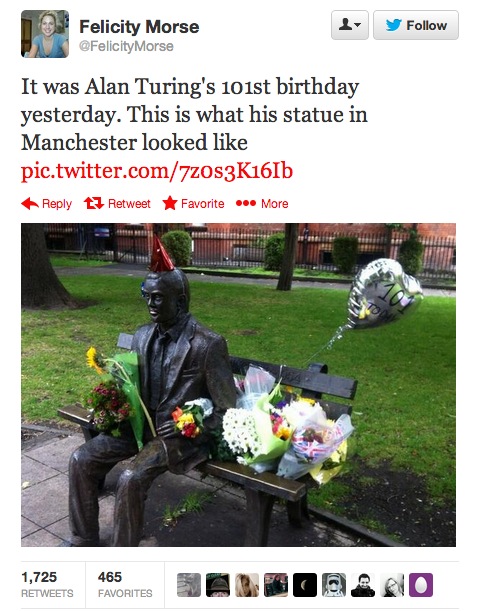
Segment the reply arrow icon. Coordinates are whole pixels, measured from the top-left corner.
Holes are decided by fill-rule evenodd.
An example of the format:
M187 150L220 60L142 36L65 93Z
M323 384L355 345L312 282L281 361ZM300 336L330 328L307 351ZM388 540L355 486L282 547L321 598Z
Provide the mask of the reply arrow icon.
M35 202L30 199L30 197L26 198L21 204L29 210L32 208L30 207L39 207L39 205Z

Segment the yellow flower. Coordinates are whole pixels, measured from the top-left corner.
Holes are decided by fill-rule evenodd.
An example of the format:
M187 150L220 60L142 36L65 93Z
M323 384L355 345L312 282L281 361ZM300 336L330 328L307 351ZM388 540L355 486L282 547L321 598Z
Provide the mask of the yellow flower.
M176 422L176 427L177 429L182 431L187 424L191 424L194 423L194 419L192 414L189 414L185 413L180 416L179 417Z
M100 367L99 362L99 357L98 359L96 348L92 347L90 347L86 353L86 358L88 366L94 368L99 374L103 374L104 370Z
M190 424L194 422L194 418L192 414L188 413L181 415L178 421L184 424Z
M289 439L291 436L291 430L287 427L282 426L276 431L275 435L284 441Z
M301 397L300 395L299 400L299 401L303 401L311 405L314 405L316 401L313 399L306 397Z

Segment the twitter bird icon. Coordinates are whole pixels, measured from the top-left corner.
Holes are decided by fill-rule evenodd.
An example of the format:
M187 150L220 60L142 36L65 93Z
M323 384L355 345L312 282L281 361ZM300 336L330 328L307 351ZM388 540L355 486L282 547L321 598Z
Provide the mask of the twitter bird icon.
M402 21L401 19L394 19L393 21L387 20L386 19L387 31L395 31L399 28Z

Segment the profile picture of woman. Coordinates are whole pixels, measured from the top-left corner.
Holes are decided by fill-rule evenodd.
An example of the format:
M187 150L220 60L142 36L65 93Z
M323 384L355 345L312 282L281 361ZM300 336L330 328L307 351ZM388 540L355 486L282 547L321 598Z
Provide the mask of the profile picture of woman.
M269 597L275 596L277 597L288 596L288 573L265 573L264 578L264 596Z
M404 597L404 574L394 574L392 575L387 575L382 577L381 586L381 595L384 597Z
M235 595L238 597L257 597L259 594L259 579L257 574L236 574L235 581Z
M66 37L58 32L59 26L57 11L47 10L40 13L38 26L41 33L33 38L31 47L27 57L30 58L64 58L68 56L69 52L69 43Z

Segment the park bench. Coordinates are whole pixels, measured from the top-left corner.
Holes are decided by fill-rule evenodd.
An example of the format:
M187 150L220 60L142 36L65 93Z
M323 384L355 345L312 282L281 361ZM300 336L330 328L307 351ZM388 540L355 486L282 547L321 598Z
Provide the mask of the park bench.
M203 475L210 475L243 487L245 491L246 501L246 523L245 546L267 546L271 516L274 503L278 498L285 503L289 522L298 527L304 517L308 517L307 506L308 477L303 481L286 479L270 472L258 474L251 467L232 462L209 460L196 467ZM301 396L318 400L328 418L336 420L342 414L351 414L352 408L349 402L354 398L358 382L352 379L329 375L327 365L311 364L306 370L234 356L230 356L232 370L234 375L244 377L249 366L261 367L270 373L284 385L301 390ZM78 403L58 409L58 416L80 425L86 441L98 434L91 423L89 414L85 407ZM118 348L131 349L132 335L121 333L118 340Z

